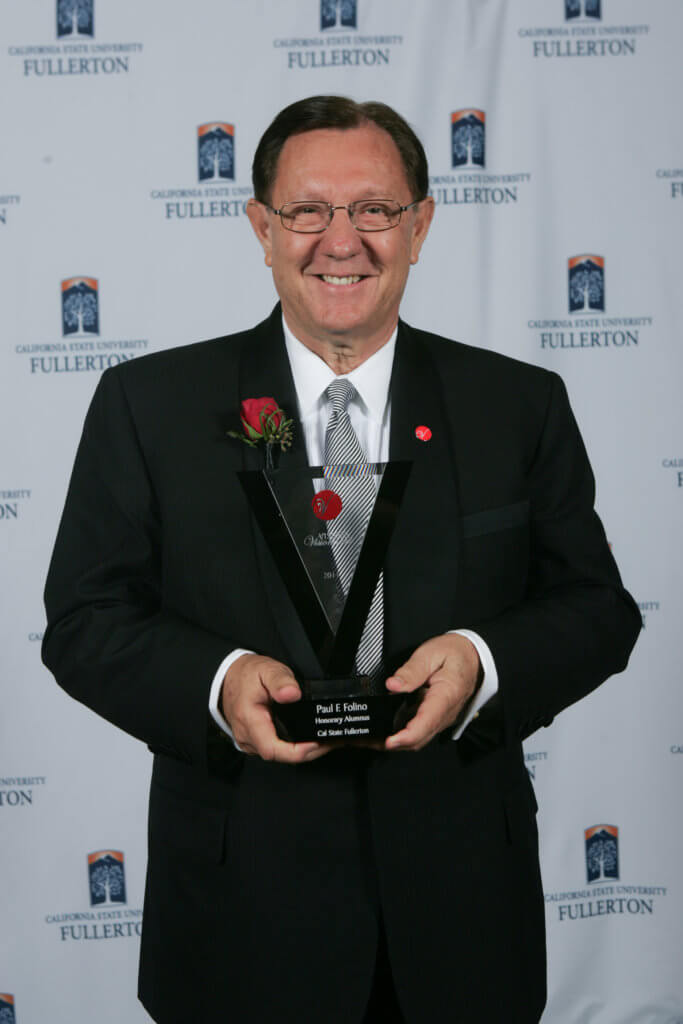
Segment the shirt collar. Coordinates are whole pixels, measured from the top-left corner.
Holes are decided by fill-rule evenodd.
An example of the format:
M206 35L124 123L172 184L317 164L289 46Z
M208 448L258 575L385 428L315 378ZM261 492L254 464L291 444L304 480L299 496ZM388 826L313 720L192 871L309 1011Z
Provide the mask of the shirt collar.
M289 328L283 316L282 320L286 346L296 390L300 413L303 419L318 408L326 388L336 376L329 366L316 354L296 338ZM387 402L398 328L396 327L387 342L375 353L348 374L344 375L354 386L370 418L379 422L383 420Z

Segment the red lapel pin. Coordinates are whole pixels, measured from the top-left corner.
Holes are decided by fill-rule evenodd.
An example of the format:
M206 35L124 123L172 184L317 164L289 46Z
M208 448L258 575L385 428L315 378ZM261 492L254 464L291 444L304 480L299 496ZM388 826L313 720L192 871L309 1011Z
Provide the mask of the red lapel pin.
M421 425L415 428L415 436L421 441L425 442L429 441L432 437L432 432L429 426Z

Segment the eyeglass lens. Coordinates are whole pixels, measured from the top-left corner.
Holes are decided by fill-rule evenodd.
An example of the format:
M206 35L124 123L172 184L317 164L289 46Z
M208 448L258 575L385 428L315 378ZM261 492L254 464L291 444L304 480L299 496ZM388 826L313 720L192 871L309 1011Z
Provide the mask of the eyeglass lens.
M386 200L368 199L349 204L347 207L352 224L360 230L383 230L396 225L400 217L401 207L397 202ZM330 207L326 202L302 201L284 204L281 209L281 215L283 222L289 229L304 232L312 232L324 230L330 224L332 212Z

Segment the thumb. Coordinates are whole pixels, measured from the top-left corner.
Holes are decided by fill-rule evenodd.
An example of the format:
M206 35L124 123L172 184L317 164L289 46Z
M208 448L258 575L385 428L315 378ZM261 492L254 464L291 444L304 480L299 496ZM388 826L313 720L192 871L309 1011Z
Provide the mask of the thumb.
M290 703L301 698L301 689L291 669L284 665L278 665L266 678L262 678L262 682L271 699L279 703Z
M421 645L413 654L387 681L387 688L394 692L411 692L419 688L430 676L437 666L431 664L433 659L429 656L429 652L425 650L425 645Z

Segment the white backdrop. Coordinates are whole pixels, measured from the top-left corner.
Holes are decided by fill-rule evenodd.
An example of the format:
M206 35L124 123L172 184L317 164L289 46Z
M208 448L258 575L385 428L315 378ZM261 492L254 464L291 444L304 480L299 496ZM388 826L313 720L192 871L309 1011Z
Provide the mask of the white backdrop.
M0 11L0 318L1 440L0 491L2 704L0 752L0 1023L148 1021L134 997L145 861L145 811L150 759L146 749L64 697L41 665L42 586L83 417L100 371L114 361L248 327L269 313L275 293L244 213L254 144L278 108L307 94L333 92L390 102L410 120L425 143L438 207L433 230L405 296L404 317L416 325L556 369L567 383L598 479L598 505L624 578L642 608L645 628L628 670L526 743L528 764L539 801L550 960L550 997L543 1024L675 1024L683 1021L680 777L683 770L683 737L680 658L683 441L681 402L683 139L679 110L683 8L670 0L331 0L148 0L6 0ZM234 140L234 163L199 181L197 129L209 123Z

